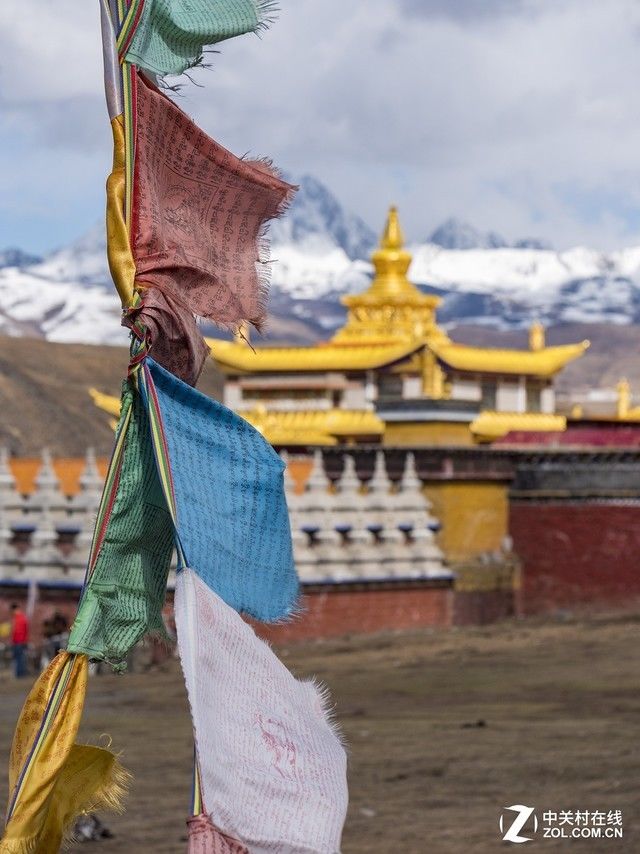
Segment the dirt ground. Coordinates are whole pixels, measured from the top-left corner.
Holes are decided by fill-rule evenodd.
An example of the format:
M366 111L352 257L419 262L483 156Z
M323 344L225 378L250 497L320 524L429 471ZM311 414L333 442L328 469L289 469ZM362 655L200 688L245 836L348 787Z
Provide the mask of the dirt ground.
M640 706L638 648L639 616L623 615L548 623L523 622L460 630L393 635L300 645L278 651L297 675L315 674L327 683L333 693L338 718L349 744L351 805L343 842L343 854L482 854L515 847L502 841L497 822L503 808L516 803L535 807L540 818L544 810L622 810L624 839L611 841L534 839L531 850L579 852L640 851ZM182 679L176 661L170 661L167 671L92 678L82 735L91 741L108 732L135 776L125 815L104 817L116 838L73 848L110 854L185 854L184 820L189 798L192 741ZM13 725L28 685L0 682L0 755L7 757Z

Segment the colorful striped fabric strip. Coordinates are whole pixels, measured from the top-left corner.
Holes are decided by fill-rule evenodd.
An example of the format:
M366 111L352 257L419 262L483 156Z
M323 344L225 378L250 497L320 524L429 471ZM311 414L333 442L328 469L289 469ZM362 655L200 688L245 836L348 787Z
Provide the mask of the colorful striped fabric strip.
M125 56L135 32L143 12L144 0L132 0L128 10L123 19L117 40L118 55L121 63L124 62Z
M132 409L130 404L121 407L120 419L116 434L116 440L105 482L99 507L90 550L90 554L84 583L84 587L94 569L98 553L102 544L117 492L121 472L123 451L128 427L130 422Z
M202 799L201 776L197 756L197 751L194 744L193 769L192 791L190 815L196 816L201 814L204 810Z
M129 229L130 237L133 231L133 189L135 154L136 124L136 89L137 81L135 68L127 63L122 66L124 117L125 146L125 219Z
M139 374L139 387L147 408L151 437L158 474L167 506L171 515L174 526L178 568L182 568L187 565L179 533L178 515L173 478L161 411L154 383L147 364L145 362Z

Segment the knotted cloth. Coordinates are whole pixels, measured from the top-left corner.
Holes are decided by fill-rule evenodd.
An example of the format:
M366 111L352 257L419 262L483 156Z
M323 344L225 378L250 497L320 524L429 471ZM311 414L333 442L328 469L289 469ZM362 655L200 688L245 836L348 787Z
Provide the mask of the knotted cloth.
M209 349L188 306L155 287L140 290L140 299L123 314L123 325L133 329L136 325L144 330L148 351L158 363L185 382L195 386L205 364Z

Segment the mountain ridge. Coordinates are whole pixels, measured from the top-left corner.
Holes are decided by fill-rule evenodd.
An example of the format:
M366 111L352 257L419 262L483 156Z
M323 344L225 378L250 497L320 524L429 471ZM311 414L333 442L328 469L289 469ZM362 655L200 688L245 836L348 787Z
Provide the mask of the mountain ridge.
M427 242L407 246L414 258L408 275L421 289L443 297L437 319L448 328L466 323L503 329L523 329L536 318L549 326L570 323L612 323L617 325L640 322L640 246L607 253L581 246L562 251L530 238L509 242L494 231L482 232L460 219L450 218L432 232ZM321 181L311 175L286 176L301 187L285 219L272 223L272 274L271 325L266 339L302 343L330 336L345 318L340 296L364 290L373 274L369 256L378 239L363 219L347 211ZM15 249L0 252L0 334L41 337L55 341L125 344L127 335L120 325L120 307L112 286L107 265L104 226L100 222L75 241L40 259Z

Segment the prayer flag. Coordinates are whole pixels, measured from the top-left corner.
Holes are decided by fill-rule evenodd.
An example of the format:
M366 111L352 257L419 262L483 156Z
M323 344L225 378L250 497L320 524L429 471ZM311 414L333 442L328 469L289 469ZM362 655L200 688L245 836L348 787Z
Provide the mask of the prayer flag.
M10 798L4 835L0 843L0 854L53 854L57 851L79 812L108 807L119 809L129 777L113 754L101 748L74 744L82 713L87 682L88 658L63 652L56 656L34 685L26 700L15 730L9 766Z
M179 74L201 61L204 47L250 32L256 32L267 27L277 4L268 0L171 0L132 0L130 10L118 40L120 54L130 63L159 75Z
M145 287L156 287L199 316L230 327L248 321L260 329L265 319L265 295L270 271L267 248L263 240L265 225L283 212L296 188L281 180L268 162L238 158L204 133L177 106L139 73L135 87L135 160L131 233L137 283Z
M295 612L298 593L298 581L294 563L289 518L284 487L284 463L262 436L246 421L221 404L181 381L148 357L143 367L145 378L150 420L159 455L166 446L165 467L169 473L178 539L183 562L197 568L201 577L228 605L261 621L270 622L291 616Z
M217 828L245 845L252 854L337 854L347 807L346 752L327 717L323 692L312 682L297 681L271 650L242 618L222 601L199 576L196 569L182 569L177 578L175 608L179 647L194 725L204 808Z
M180 72L198 62L204 45L264 27L273 8L270 0L100 0L106 89L114 143L114 163L107 185L108 262L125 311L123 321L132 331L131 361L123 390L120 422L98 514L80 604L67 646L34 685L16 728L10 766L10 801L0 854L55 854L77 812L119 804L127 776L110 752L74 743L84 702L89 658L106 661L121 670L132 647L150 632L164 634L162 611L172 554L177 553L176 613L180 654L193 717L202 794L188 823L189 854L337 854L347 805L346 754L327 717L323 693L311 682L298 682L240 616L241 611L261 621L281 620L295 613L298 591L280 458L255 429L232 412L194 389L208 351L197 325L197 316L233 329L248 321L261 329L269 268L264 232L269 221L284 211L296 188L281 180L268 161L239 159L210 138L136 68L160 74Z
M174 546L173 524L159 479L145 405L129 379L124 385L118 438L102 501L85 585L77 614L70 633L68 649L106 662L123 669L130 650L149 633L166 635L161 613L165 598L168 573Z

